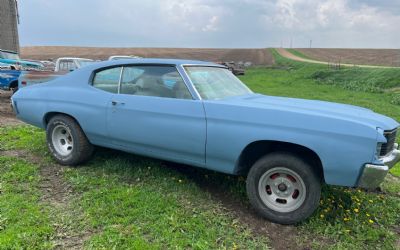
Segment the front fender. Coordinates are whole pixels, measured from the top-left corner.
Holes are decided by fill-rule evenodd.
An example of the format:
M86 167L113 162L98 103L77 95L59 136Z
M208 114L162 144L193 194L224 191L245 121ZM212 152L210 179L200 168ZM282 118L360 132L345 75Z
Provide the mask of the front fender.
M376 148L377 131L371 127L351 121L327 117L268 109L256 110L243 107L221 105L214 103L205 103L207 119L207 146L206 159L208 168L227 173L234 173L236 164L242 152L250 143L261 140L285 142L305 147L316 153L321 161L324 173L325 180L327 184L347 186L355 186L363 165L372 161Z

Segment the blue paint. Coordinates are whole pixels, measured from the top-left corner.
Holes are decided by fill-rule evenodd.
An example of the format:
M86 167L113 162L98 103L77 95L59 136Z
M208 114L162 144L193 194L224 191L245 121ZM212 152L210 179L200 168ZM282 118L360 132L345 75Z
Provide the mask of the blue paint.
M183 65L200 65L214 67L222 67L215 64L195 61L158 59L136 59L102 62L90 65L48 82L23 88L13 96L13 101L17 103L19 112L17 116L21 120L45 129L44 116L50 112L59 112L73 116L79 123L91 142L96 145L102 146L192 165L232 174L236 173L239 158L243 150L250 144L257 141L278 141L291 143L306 147L316 153L322 162L325 179L328 184L347 186L355 186L364 164L369 163L380 164L376 157L377 142L387 142L382 134L382 130L390 130L398 127L399 123L392 119L367 109L354 106L320 101L268 96L253 93L216 100L202 100L185 71ZM107 92L97 89L89 84L93 71L106 67L134 65L138 64L175 65L194 98L190 100L117 94Z
M18 81L18 77L20 76L21 72L22 71L14 70L0 70L0 89L3 89L8 90L10 87L11 83Z
M38 69L43 68L43 65L34 62L23 60L20 59L18 54L15 52L10 51L0 50L0 63L11 65L19 65L26 68L33 68Z

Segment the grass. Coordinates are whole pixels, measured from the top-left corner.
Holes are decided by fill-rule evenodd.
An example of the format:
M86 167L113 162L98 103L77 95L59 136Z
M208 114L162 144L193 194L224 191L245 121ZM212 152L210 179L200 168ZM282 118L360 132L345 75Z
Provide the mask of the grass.
M39 202L40 194L38 186L40 179L37 166L33 164L11 157L0 156L0 243L1 249L43 249L50 248L52 244L50 239L54 232L52 225L48 215L48 208Z
M242 224L222 207L220 203L213 200L209 194L203 191L191 180L190 176L174 168L168 168L159 161L105 149L99 149L91 162L79 168L69 168L64 172L65 180L74 188L74 193L78 194L71 202L69 209L76 210L77 218L70 218L71 210L55 216L69 218L68 226L75 226L71 230L75 232L82 230L94 233L85 241L84 247L88 249L107 249L111 248L122 249L132 248L137 249L187 248L198 249L264 249L268 248L268 238L253 235L250 229ZM26 150L34 154L43 155L46 162L49 158L46 148L44 131L29 126L9 127L0 129L0 141L2 150ZM244 186L243 179L239 182L227 176L204 170L199 170L195 173L208 179L221 181L220 177L227 178L227 183L233 183L227 190L234 190L239 185ZM13 174L15 170L1 167L6 172ZM64 223L61 219L56 224ZM14 232L14 238L19 233ZM26 196L33 196L29 192ZM51 211L56 214L60 211Z
M222 209L219 204L211 201L209 195L203 191L192 181L187 176L165 167L156 161L130 155L117 153L110 151L103 151L107 153L102 157L98 157L87 166L78 171L71 171L67 172L67 178L82 195L76 205L84 209L87 223L91 228L102 231L85 243L88 248L109 248L112 239L112 247L121 248L135 247L156 249L165 248L190 248L194 249L239 248L265 248L267 244L266 238L253 236L250 231ZM115 154L111 160L109 154Z
M63 173L64 181L72 186L73 192L67 212L59 208L55 211L40 199L38 166L12 157L0 157L0 190L10 190L6 199L0 193L0 247L12 248L52 248L55 226L49 222L49 213L62 218L68 212L68 222L57 220L57 224L67 223L73 232L87 232L83 247L87 249L127 249L189 248L194 249L263 249L269 246L267 235L261 235L252 231L251 226L241 223L241 219L225 209L221 203L197 183L204 183L247 206L244 179L195 168L168 166L159 161L105 149L98 149L92 161L78 168L67 168ZM310 219L296 226L300 233L296 244L322 249L363 249L367 248L394 249L399 246L397 242L400 219L400 178L388 176L382 186L383 192L376 193L347 188L323 186L320 206ZM325 66L287 61L274 53L278 64L273 67L250 68L242 79L254 91L266 94L332 101L363 106L400 120L400 106L391 102L394 95L391 91L370 91L359 88L347 88L345 77L332 76L338 84L327 83L327 78L315 79L315 73L328 71ZM28 126L0 128L0 150L24 150L43 157L45 162L52 161L46 148L44 131ZM354 81L367 79L368 70L352 75ZM392 169L392 174L400 176L400 165ZM390 73L380 79L385 82ZM27 236L28 242L20 240Z
M137 246L148 248L195 248L199 249L222 248L262 248L267 246L265 238L252 236L251 232L227 214L218 204L214 202L192 182L185 176L162 166L157 162L151 160L125 155L120 155L114 160L107 160L99 158L93 162L83 171L68 172L68 180L83 194L77 205L84 209L86 222L94 229L101 229L101 233L91 238L86 244L89 248L109 248L110 239L114 240L113 247L122 248ZM129 235L136 235L131 239Z

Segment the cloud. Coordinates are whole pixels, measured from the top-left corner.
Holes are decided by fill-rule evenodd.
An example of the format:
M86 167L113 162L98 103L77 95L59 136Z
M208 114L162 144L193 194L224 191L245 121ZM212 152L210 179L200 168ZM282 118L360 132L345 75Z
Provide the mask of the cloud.
M398 0L275 0L271 1L259 0L184 0L155 0L145 1L133 0L129 1L121 0L88 0L79 2L64 0L38 0L34 1L19 1L21 18L20 33L22 45L72 45L95 46L188 47L259 47L280 46L281 40L286 47L291 39L295 47L307 47L311 38L314 45L321 47L399 47L400 33L397 26L400 21L400 4Z

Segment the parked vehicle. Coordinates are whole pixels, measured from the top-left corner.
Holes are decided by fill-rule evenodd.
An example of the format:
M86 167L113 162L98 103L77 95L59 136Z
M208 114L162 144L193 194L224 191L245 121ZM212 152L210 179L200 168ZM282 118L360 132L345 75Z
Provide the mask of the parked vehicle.
M46 83L24 88L12 96L12 105L17 117L23 121L46 130L48 147L55 160L64 165L77 165L89 160L96 145L214 170L225 173L247 175L246 189L250 202L262 216L274 222L285 224L296 223L310 216L319 205L321 184L368 188L376 188L384 179L390 168L400 161L400 151L395 141L399 123L392 119L367 109L354 106L320 101L268 96L254 93L250 90L225 67L217 64L195 61L159 59L136 59L120 61L109 61L93 64Z
M55 69L55 63L53 61L45 60L40 62L45 66L45 69L43 70L50 71L54 71Z
M55 64L55 72L69 72L74 70L88 65L94 62L92 59L80 58L67 57L58 58Z
M234 62L223 62L219 64L226 66L234 75L243 75L245 74L245 70L239 65Z
M9 64L1 63L0 64L0 70L10 70L11 68Z
M0 48L0 63L11 65L14 67L16 66L21 67L25 69L39 69L43 68L43 65L39 63L20 59L18 53L12 51L2 50Z
M9 51L5 50L0 50L0 89L8 90L12 90L15 92L18 88L18 78L21 74L21 70L38 70L43 69L44 66L39 62L34 61L30 60L21 60L16 52Z
M0 89L7 90L12 90L15 92L18 86L18 77L20 76L21 72L22 71L7 69L9 70L0 70Z
M18 79L18 89L31 85L49 81L63 75L68 73L74 70L88 65L94 63L94 61L90 59L82 58L63 57L56 60L54 71L23 71L20 75Z
M132 56L118 55L114 55L116 56L111 56L107 59L110 60L115 60L130 59L137 59L142 57L136 56Z

